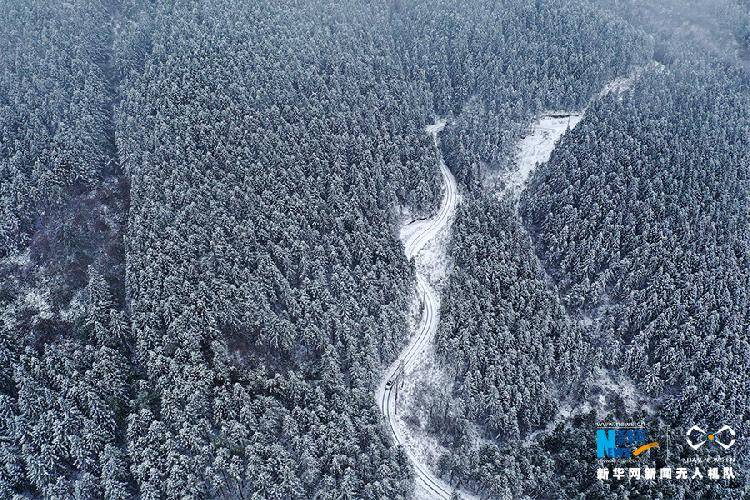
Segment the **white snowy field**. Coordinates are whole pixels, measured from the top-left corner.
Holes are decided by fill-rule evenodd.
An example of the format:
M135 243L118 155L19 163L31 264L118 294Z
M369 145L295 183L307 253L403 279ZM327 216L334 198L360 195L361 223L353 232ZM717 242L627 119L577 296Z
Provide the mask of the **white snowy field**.
M575 128L585 115L585 109L581 111L548 111L539 116L531 125L530 132L519 141L515 157L515 162L517 169L506 175L506 189L518 192L523 189L531 174L537 165L548 162L559 140L566 132ZM603 88L596 98L601 98L610 94L621 95L632 88L644 71L644 67L637 67L629 75L613 80ZM664 67L656 63L656 67Z
M529 177L537 165L548 161L560 137L579 123L583 117L583 112L547 112L540 117L532 124L530 133L519 141L515 161L517 169L507 175L507 190L519 191L523 189Z
M430 135L434 138L438 135L437 134L443 130L447 123L447 120L443 118L437 118L434 124L428 125L425 129L426 133Z

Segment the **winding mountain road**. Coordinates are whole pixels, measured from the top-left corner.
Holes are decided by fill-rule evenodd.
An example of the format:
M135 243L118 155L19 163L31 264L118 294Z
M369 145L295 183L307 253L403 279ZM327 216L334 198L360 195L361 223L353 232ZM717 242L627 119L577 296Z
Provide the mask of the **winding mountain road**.
M417 289L422 315L408 344L393 363L386 369L376 392L376 399L396 443L404 444L396 418L398 392L404 376L415 364L420 355L430 343L437 327L439 318L437 292L432 288L423 274L417 271L416 275ZM407 259L420 259L420 252L434 237L449 226L457 205L457 186L453 176L439 155L439 168L445 187L439 212L429 219L415 221L403 226L400 233L400 238L403 242ZM450 499L454 488L437 477L405 446L405 450L414 467L418 489L422 497L444 499ZM435 124L427 127L427 132L431 134L437 148L437 135L445 125L445 121L438 120Z

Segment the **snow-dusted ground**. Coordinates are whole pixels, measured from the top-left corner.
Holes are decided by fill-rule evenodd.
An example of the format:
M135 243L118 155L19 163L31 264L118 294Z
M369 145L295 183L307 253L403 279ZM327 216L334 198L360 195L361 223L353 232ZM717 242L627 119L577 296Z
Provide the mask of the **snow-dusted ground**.
M426 126L425 131L435 139L436 139L438 133L441 132L447 123L446 119L441 118L437 118L434 124Z
M531 126L530 132L519 141L515 158L516 170L509 173L506 177L506 190L518 191L523 190L529 177L538 164L546 163L549 159L559 140L567 131L572 129L583 119L586 109L582 111L549 111L539 116ZM659 70L663 69L662 65L654 62L653 69L651 66L637 67L627 76L615 79L605 86L595 98L600 98L610 94L620 95L631 89L646 69Z
M30 315L31 321L35 324L41 320L51 320L55 315L50 297L50 291L48 287L31 287L24 283L19 283L17 298L13 300L0 309L0 326L5 322L6 327L13 329L19 311L24 310ZM8 274L8 279L18 279L12 278L17 270L31 267L30 250L14 253L0 259L0 275Z
M434 286L445 278L447 267L445 245L458 201L458 194L455 180L440 157L439 168L444 184L444 190L441 205L437 214L426 220L417 220L404 225L400 232L400 238L404 245L407 259L415 259L416 272L417 302L414 309L421 312L419 319L410 325L413 332L409 342L397 358L385 371L376 391L376 399L396 443L403 446L414 467L416 478L416 498L449 499L454 489L435 475L431 469L441 451L437 442L422 432L416 432L403 420L405 403L411 402L415 387L421 383L415 374L424 374L426 365L432 367L431 374L441 376L433 364L433 348L432 343L439 319L440 296ZM426 129L437 145L437 135L447 123L443 120L438 120ZM461 493L463 498L474 498L469 495Z
M626 374L616 373L597 367L594 372L593 378L596 382L590 390L598 392L597 396L590 401L574 404L570 401L561 402L556 415L544 428L531 433L523 440L522 445L527 447L536 442L542 436L553 432L559 423L569 421L573 416L586 414L594 409L597 421L605 419L613 410L615 401L620 400L626 413L632 415L639 410L651 415L655 415L659 398L655 399L644 394Z
M611 94L615 94L620 95L629 90L631 90L640 77L647 71L661 72L666 71L665 66L658 62L654 61L648 64L634 68L629 75L615 79L606 85L598 95L599 98Z
M598 367L595 371L594 379L598 382L594 385L599 389L600 393L594 404L599 419L604 418L611 410L612 405L610 399L616 397L621 399L626 413L631 415L638 411L643 411L651 415L655 414L655 398L650 397L643 393L628 376L622 373L614 373Z
M517 169L506 176L506 190L512 190L519 194L525 187L528 179L538 165L548 162L560 138L568 131L572 129L583 119L586 109L582 111L560 111L543 113L531 126L530 133L519 141L515 161ZM602 393L593 404L586 402L574 408L567 403L562 403L555 418L544 429L533 432L523 441L522 446L529 446L541 435L551 432L559 422L570 419L573 415L587 413L594 408L599 417L604 417L608 411L608 398L615 394L622 398L626 411L630 412L641 409L653 415L654 408L647 403L647 399L635 386L630 379L622 375L612 375L599 367L594 378L599 381L596 385ZM616 79L605 86L597 97L599 98L612 94L619 96L632 89L647 67L637 67L628 76ZM579 318L579 324L585 327L591 327L609 306L608 298L595 313L595 317L585 316ZM657 63L653 70L661 71L664 67Z
M532 124L530 133L519 141L515 162L518 168L506 177L506 190L519 191L523 189L529 177L537 165L548 161L559 139L566 131L575 127L583 117L583 112L547 112L540 117Z

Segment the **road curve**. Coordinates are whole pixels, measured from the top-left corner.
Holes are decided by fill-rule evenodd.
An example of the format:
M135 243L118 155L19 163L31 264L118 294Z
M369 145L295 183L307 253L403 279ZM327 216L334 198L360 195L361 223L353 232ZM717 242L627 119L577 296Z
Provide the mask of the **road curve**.
M409 342L396 359L385 371L376 391L376 400L396 444L404 444L396 415L398 391L404 376L409 374L422 353L432 340L439 321L438 293L431 287L423 273L416 269L416 286L422 312L421 317L413 332ZM541 116L532 126L532 132L519 143L519 149L516 159L519 168L508 179L508 189L518 191L524 188L527 179L536 165L547 161L559 137L578 124L584 113L566 112ZM439 168L445 188L438 212L429 219L413 221L401 227L400 238L403 243L407 259L419 262L421 250L437 235L451 224L458 200L455 179L444 163L438 149ZM419 498L450 499L455 489L432 473L405 445L405 451L414 467ZM445 125L445 121L439 120L434 124L427 127L427 132L431 134L437 150L437 135ZM475 499L476 497L461 491L460 496L466 499Z
M385 371L377 389L376 398L380 409L385 416L386 422L396 444L403 444L401 433L395 416L398 390L405 373L409 373L420 355L431 341L436 330L439 318L438 303L436 292L429 284L425 276L417 270L416 275L417 288L422 314L409 342L396 359ZM402 227L400 237L403 242L407 259L419 259L421 250L438 234L450 224L457 205L457 189L455 179L445 165L438 151L439 168L445 188L439 210L434 216L428 219L414 221ZM417 485L424 497L442 499L450 499L454 488L449 485L430 472L429 468L418 460L405 446L406 453L414 467ZM426 129L431 134L437 149L437 135L445 125L445 121L438 121Z

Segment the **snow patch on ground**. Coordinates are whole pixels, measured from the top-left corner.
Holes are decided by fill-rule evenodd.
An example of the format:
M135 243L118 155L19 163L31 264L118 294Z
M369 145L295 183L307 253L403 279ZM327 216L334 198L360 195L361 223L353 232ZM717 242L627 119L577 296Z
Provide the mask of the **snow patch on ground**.
M23 252L18 252L8 256L4 259L4 262L10 265L21 267L25 267L29 265L31 261L30 254L30 250L27 250Z
M651 63L643 66L637 67L627 76L617 78L608 84L599 92L598 97L600 98L612 94L621 95L630 90L632 90L635 84L645 71L663 71L666 69L664 65L655 61Z
M622 94L631 89L637 80L641 73L640 68L627 76L618 78L606 85L599 94L599 98L611 94Z
M579 325L586 328L596 328L599 323L606 317L615 306L615 303L605 289L599 297L597 307L582 313L578 319Z
M589 401L574 403L570 401L565 401L560 404L556 416L542 429L532 432L523 440L522 445L528 447L537 442L542 437L551 433L561 423L568 421L575 416L588 414L594 409L597 421L605 420L617 410L627 417L641 411L649 415L655 415L658 401L643 393L630 378L621 373L617 373L598 367L591 376L590 392L592 396Z
M577 125L583 117L583 112L547 112L540 116L531 126L530 132L519 141L515 158L516 170L508 174L506 178L506 189L518 192L524 188L531 174L538 165L548 161L560 137Z
M427 282L438 292L437 303L440 304L440 294L447 283L449 272L453 265L452 260L448 254L447 249L448 244L451 238L451 231L448 227L441 231L422 249L419 259L415 259L415 263L417 271L427 278ZM458 203L462 198L458 195Z
M612 409L612 399L618 399L622 400L626 414L631 415L639 411L644 411L650 415L654 415L653 399L642 392L629 377L621 373L614 373L602 368L597 368L592 377L592 386L598 392L595 403L598 418L604 418Z
M33 273L34 269L31 260L30 249L21 252L17 252L0 259L0 275L7 275L6 279L11 280L16 284L11 288L15 290L14 297L6 306L0 309L0 322L5 323L11 330L15 328L14 319L19 311L26 311L30 316L33 323L43 320L51 320L55 315L50 297L50 289L41 287L30 287L20 283L16 273Z
M435 136L444 129L447 123L447 120L443 118L437 118L434 124L427 125L425 128L426 133L434 137Z

